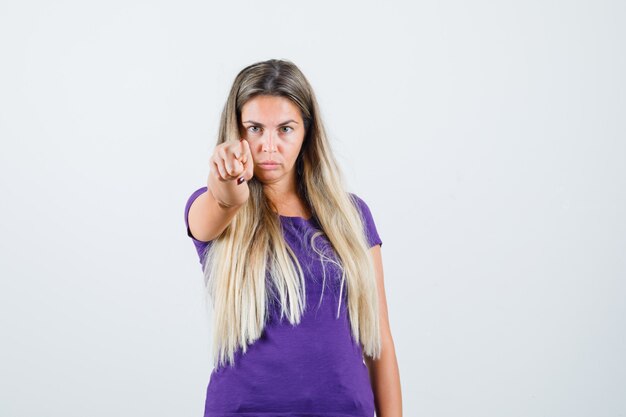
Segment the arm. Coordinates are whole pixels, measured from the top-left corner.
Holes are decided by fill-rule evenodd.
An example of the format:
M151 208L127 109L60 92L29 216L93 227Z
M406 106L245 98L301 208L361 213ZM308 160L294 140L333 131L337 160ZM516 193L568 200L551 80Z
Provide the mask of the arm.
M390 328L383 279L383 273L381 249L380 245L376 245L369 250L373 258L377 281L379 300L380 322L382 349L381 355L379 359L375 360L366 355L364 359L369 371L370 379L375 400L376 414L377 417L402 417L402 405L401 388L399 370L396 357L395 350Z
M214 175L210 175L208 179L207 191L197 197L193 202L189 209L188 218L189 228L194 237L198 240L207 242L214 239L221 234L224 229L228 226L235 215L248 198L249 194L247 183L237 185L235 180L231 180L227 182L222 182ZM223 203L215 197L215 194L224 196L232 203Z
M238 211L249 198L249 190L247 182L239 184L237 180L243 172L245 179L251 179L253 174L253 161L247 141L228 141L221 144L216 147L211 158L211 172L207 181L207 192L200 195L195 199L189 209L188 216L189 231L198 240L207 242L214 239L224 231ZM239 161L238 156L243 156L243 162Z

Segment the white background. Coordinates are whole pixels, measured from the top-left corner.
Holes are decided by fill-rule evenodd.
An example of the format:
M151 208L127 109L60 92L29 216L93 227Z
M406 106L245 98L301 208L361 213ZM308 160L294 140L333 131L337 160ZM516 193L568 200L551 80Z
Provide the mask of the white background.
M210 370L210 328L204 304L201 267L183 221L183 207L190 193L205 184L222 107L234 77L245 65L271 58L286 58L299 65L316 91L326 126L349 186L369 204L381 235L389 313L400 368L405 416L626 416L626 171L626 81L626 5L619 1L530 1L318 2L274 1L249 2L125 1L1 1L0 6L0 284L0 416L201 416Z

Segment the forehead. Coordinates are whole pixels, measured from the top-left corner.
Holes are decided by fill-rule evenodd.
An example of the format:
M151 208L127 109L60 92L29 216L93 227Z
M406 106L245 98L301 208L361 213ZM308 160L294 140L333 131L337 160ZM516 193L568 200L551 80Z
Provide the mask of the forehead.
M301 121L301 116L300 111L296 104L289 99L281 96L275 96L259 95L247 101L242 108L242 121L250 120L280 123L287 119L293 119L297 121Z

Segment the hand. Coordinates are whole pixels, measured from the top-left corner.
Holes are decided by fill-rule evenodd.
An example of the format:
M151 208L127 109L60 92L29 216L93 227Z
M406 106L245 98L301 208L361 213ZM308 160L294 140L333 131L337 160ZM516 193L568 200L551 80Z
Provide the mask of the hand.
M216 147L210 160L211 165L217 178L221 181L229 181L237 179L237 184L241 184L245 181L249 181L253 176L253 170L254 164L247 139L240 138L239 141L229 140L217 146Z

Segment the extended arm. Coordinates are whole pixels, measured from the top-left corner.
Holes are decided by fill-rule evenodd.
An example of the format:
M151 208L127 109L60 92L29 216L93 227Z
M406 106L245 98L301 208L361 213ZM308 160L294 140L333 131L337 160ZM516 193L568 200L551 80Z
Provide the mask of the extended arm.
M198 240L206 242L214 239L224 231L238 211L249 198L249 189L247 183L243 184L236 181L241 175L240 169L244 169L245 177L251 179L253 171L253 161L247 141L234 141L230 140L217 145L211 158L211 171L207 181L207 192L200 195L194 200L189 209L188 216L189 231ZM235 156L243 154L244 164Z

